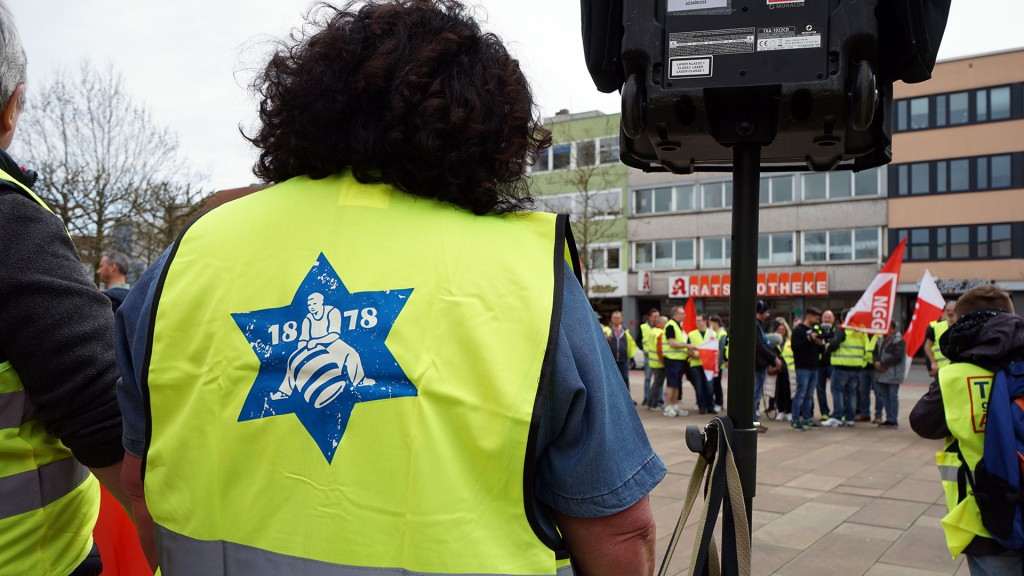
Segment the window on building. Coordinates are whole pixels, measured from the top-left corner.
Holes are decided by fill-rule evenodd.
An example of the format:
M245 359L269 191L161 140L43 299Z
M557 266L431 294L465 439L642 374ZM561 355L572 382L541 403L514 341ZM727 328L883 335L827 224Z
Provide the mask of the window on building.
M696 269L695 250L695 240L691 239L675 240L674 253L674 268L692 269Z
M775 234L763 234L758 237L758 265L788 265L796 263L795 242L793 233L779 233Z
M576 167L586 167L596 165L596 155L595 142L592 140L584 140L576 142Z
M531 168L531 172L535 173L540 172L545 172L550 170L551 150L552 149L548 148L538 154L538 157L535 163Z
M891 230L891 242L897 242L904 237L908 239L905 257L906 261L929 261L1016 258L1024 257L1024 223L1000 223Z
M794 201L794 191L793 189L794 175L787 175L785 176L764 176L760 179L759 186L759 203L763 205L783 203L790 203Z
M691 211L695 209L695 185L681 185L675 187L675 210L680 211Z
M890 196L900 196L911 194L928 194L979 191L1024 187L1024 151L1015 153L968 158L941 160L911 164L894 165L890 169Z
M930 192L929 163L916 163L910 165L910 194L926 194Z
M828 174L828 190L829 198L836 199L852 197L852 183L853 173L849 171L835 171Z
M934 97L935 101L935 127L941 127L946 125L948 120L947 107L948 95L943 94Z
M552 162L551 169L556 170L569 168L571 164L572 144L570 143L561 143L559 144L554 144L551 148L551 152Z
M598 219L615 218L622 214L622 195L619 189L608 190L576 194L576 210L574 214L588 218ZM657 195L654 203L657 207Z
M1011 115L1011 90L1009 86L994 88L988 90L989 96L989 104L990 118L992 121L1010 119Z
M620 244L616 244L600 245L589 248L590 256L589 260L590 268L595 270L602 269L617 269L621 268L620 255Z
M701 265L702 268L726 268L731 266L731 237L718 237L716 238L706 238L702 240L703 250Z
M618 136L610 136L608 137L600 138L598 142L599 152L599 161L601 164L618 163L620 153Z
M949 112L948 125L956 125L965 124L969 122L969 99L968 92L960 92L949 95Z
M638 189L633 191L634 199L634 206L633 213L638 215L654 213L653 190L648 188L649 189Z
M896 113L895 114L897 131L903 131L907 130L909 125L908 102L907 100L898 100L895 104Z
M696 269L695 254L696 241L692 239L677 239L675 240L662 240L650 242L635 242L635 268L640 270L653 269Z
M914 130L919 129L924 129L929 127L929 97L918 97L910 100L909 104L910 108L910 129Z
M881 190L880 181L881 170L878 168L874 168L866 170L854 174L855 183L854 194L857 197L874 196L879 196Z
M684 211L693 210L694 196L694 185L683 185L681 186L666 186L654 188L641 188L633 191L633 213L637 215L667 213L675 211Z
M820 262L837 262L859 260L877 259L879 252L879 228L863 228L859 229L821 231L803 232L803 263Z
M722 181L702 184L702 197L703 209L707 210L724 208L728 208L732 206L732 181Z
M808 173L802 175L803 201L823 200L827 198L827 191L828 173Z
M1009 188L1012 184L1012 178L1011 155L1000 155L988 158L989 163L990 189L996 189Z

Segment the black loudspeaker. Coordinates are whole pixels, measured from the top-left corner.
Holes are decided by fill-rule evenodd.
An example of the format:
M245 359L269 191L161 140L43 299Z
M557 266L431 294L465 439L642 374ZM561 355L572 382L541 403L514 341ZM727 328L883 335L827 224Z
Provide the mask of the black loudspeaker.
M621 159L625 164L647 171L732 171L732 147L741 143L761 146L760 171L787 171L873 168L891 161L892 83L899 80L914 82L929 78L952 0L581 0L585 55L596 86L604 92L622 90Z

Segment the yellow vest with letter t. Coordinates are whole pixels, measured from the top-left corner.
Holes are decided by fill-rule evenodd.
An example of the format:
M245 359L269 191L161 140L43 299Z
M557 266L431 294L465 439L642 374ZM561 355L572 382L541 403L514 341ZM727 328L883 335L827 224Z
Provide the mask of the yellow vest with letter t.
M151 421L144 466L145 491L156 529L163 575L212 574L243 565L247 576L290 574L344 575L467 574L539 575L573 573L561 542L536 518L533 492L537 398L549 384L560 315L564 268L577 261L566 217L539 213L481 217L438 201L415 197L384 184L361 184L347 173L322 179L295 178L217 208L193 223L174 246L155 294L149 363L143 381ZM480 326L501 322L502 339L480 338Z
M965 461L972 473L983 455L987 410L987 403L994 377L992 372L969 363L955 363L941 369L938 376L941 390L946 422L951 434L947 439L944 450L937 453L936 458L945 494L948 514L941 520L948 547L953 557L959 555L975 536L990 537L981 520L981 514L970 488L958 473L962 464L958 452L962 454Z
M15 369L8 360L0 363L0 574L63 576L71 573L85 558L92 547L92 531L98 517L100 498L98 482L58 439L47 433L42 423L32 417L32 408L23 385ZM30 190L8 174L0 170L0 178L17 186L49 212L47 205Z
M930 326L933 330L935 339L932 344L932 351L938 368L942 368L951 364L950 360L945 357L942 352L939 343L941 336L949 327L948 321L943 320L931 322Z
M677 360L687 360L689 356L687 348L674 348L669 343L668 328L672 327L674 331L674 339L683 343L687 343L688 341L686 333L674 319L669 319L666 325L665 330L666 334L663 338L663 355L666 359Z

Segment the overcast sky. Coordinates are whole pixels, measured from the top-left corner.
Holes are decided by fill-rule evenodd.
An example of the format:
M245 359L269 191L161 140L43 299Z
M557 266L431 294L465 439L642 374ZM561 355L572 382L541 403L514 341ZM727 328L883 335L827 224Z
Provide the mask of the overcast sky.
M6 0L18 23L29 59L29 111L33 84L48 81L57 70L77 67L85 58L100 68L112 62L135 99L149 108L157 121L173 130L179 137L182 151L196 171L207 174L205 187L218 189L242 186L256 180L250 170L256 154L238 133L238 125L250 126L254 119L255 102L246 89L253 70L261 64L270 39L282 37L301 22L310 0L178 0L171 2L128 0ZM485 28L498 34L521 63L533 87L543 116L548 116L563 108L578 112L589 110L618 112L619 96L601 94L593 87L583 62L578 0L479 0L475 4ZM1024 20L1024 0L955 0L940 55L944 59L1024 46L1021 24Z

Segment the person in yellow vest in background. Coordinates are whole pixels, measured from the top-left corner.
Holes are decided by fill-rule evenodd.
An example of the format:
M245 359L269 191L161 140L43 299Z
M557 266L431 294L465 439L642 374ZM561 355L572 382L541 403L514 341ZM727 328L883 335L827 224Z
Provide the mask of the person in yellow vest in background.
M696 329L689 332L687 336L689 344L693 347L690 352L689 366L687 370L687 376L695 390L696 401L700 414L718 414L714 404L711 383L706 376L699 352L696 348L711 340L716 340L715 331L710 331L704 313L698 313L695 319Z
M649 394L653 373L653 369L650 365L650 357L648 351L651 347L648 342L651 337L653 330L657 327L660 316L660 311L656 308L651 308L646 315L646 321L642 322L640 326L641 340L641 346L644 351L645 360L644 369L644 378L643 391L644 405L648 404L647 399Z
M948 513L942 520L947 545L953 557L965 554L971 575L1021 574L1024 569L1024 552L1007 550L991 538L982 521L980 512L963 466L973 473L984 452L987 406L994 373L1013 361L1024 358L1024 319L1015 313L1009 294L995 286L983 286L966 291L955 303L952 320L940 338L942 356L951 362L939 370L937 383L933 382L912 410L909 418L912 429L923 438L945 440L944 449L936 455L946 499Z
M674 306L671 310L670 317L665 326L663 353L666 367L666 394L663 415L667 417L688 416L690 412L679 407L682 396L682 385L683 375L687 368L692 346L688 342L687 334L682 327L686 314L684 306Z
M612 313L611 320L611 326L606 336L613 358L619 370L627 391L629 393L629 362L636 350L637 346L631 334L623 325L622 312L617 310Z
M875 424L881 423L882 406L875 387L876 371L874 367L874 352L879 336L872 334L865 334L864 365L861 369L858 381L857 400L857 410L855 421L864 422L871 421L871 393L875 393L875 409L876 413Z
M948 359L944 356L940 348L939 342L943 333L955 322L957 317L955 312L956 302L952 301L947 301L944 306L942 319L930 323L926 333L925 342L923 347L929 363L929 376L936 377L940 368L944 367L950 363Z
M714 409L720 412L724 403L724 393L722 385L722 378L727 360L726 356L725 349L728 344L728 335L727 331L723 325L722 319L718 314L709 316L709 323L711 328L715 333L719 347L718 362L718 372L714 377L712 383L712 397L714 404Z
M645 351L651 365L653 378L651 388L645 398L644 404L650 410L657 410L662 402L662 396L666 375L664 357L664 329L668 322L668 317L658 315L656 327L652 328Z
M119 357L122 362L126 448L146 469L130 478L132 492L144 496L153 520L139 529L157 534L162 575L405 574L652 574L656 534L648 494L667 473L654 453L579 280L579 261L566 217L532 211L525 170L552 141L537 117L527 80L498 38L482 30L461 3L377 1L343 9L321 6L273 54L256 82L261 123L248 138L260 151L254 172L271 186L200 216L139 280L118 313ZM341 320L318 330L329 336L338 325L345 347L307 342L308 354L288 365L301 340L314 293L317 307L336 309ZM502 338L481 337L481 321L502 327Z
M27 60L13 16L5 4L0 2L0 203L0 576L89 576L99 574L103 567L92 538L100 507L99 479L118 500L126 501L119 482L124 451L121 445L122 421L115 394L118 373L113 351L113 319L110 302L85 275L80 257L63 225L33 189L36 174L23 170L6 151L13 142L25 103Z
M867 334L853 330L838 328L828 345L831 354L832 376L833 410L826 425L831 426L854 426L857 406L857 393L861 372L866 364L865 351L867 344ZM844 310L841 315L842 319L846 317L848 310Z

